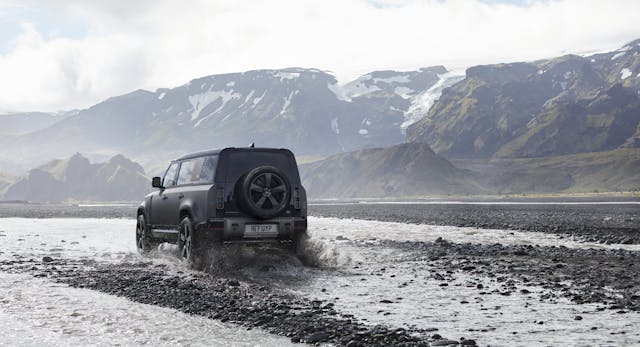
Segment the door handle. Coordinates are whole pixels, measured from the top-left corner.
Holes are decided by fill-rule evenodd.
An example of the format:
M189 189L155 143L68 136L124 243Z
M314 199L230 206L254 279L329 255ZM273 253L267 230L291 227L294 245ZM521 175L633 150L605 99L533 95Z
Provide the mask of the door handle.
M182 199L184 196L184 194L180 193L178 196L179 199Z

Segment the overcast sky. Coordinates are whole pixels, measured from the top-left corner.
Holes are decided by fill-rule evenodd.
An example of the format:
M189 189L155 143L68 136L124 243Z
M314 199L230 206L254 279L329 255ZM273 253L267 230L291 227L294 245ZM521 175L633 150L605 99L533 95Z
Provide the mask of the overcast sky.
M640 0L404 0L286 0L282 1L208 0L116 0L102 1L72 0L24 1L0 0L0 112L41 110L48 111L87 107L109 97L141 88L150 90L180 85L194 78L212 74L265 68L312 67L331 71L343 82L375 69L410 69L435 65L460 68L478 64L530 60L570 53L615 49L640 36Z

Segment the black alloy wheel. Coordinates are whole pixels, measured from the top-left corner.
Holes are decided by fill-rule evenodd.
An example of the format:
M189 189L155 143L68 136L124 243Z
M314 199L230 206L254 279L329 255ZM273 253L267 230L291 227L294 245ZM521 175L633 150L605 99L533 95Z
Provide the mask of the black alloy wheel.
M274 167L264 166L253 169L247 174L243 181L241 196L248 213L260 218L267 219L274 217L285 209L289 203L290 197L290 188L288 180L282 171Z
M157 242L152 239L148 233L148 230L144 216L145 215L140 214L137 219L136 232L136 248L140 254L147 254L153 250L157 246Z
M193 225L190 218L187 216L182 219L179 230L178 237L178 241L179 257L190 265L194 264L196 259L195 244L194 240Z

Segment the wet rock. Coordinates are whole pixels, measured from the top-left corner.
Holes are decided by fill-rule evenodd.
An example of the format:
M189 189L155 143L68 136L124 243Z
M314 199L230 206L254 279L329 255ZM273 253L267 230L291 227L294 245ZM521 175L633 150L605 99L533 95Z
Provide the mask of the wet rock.
M239 281L235 280L229 280L225 283L229 286L235 287L240 286L240 285Z
M476 346L477 344L475 340L471 339L464 339L466 340L462 340L460 344L463 346Z
M325 342L329 340L330 335L328 332L324 331L320 331L312 334L307 337L306 340L307 342L312 343Z
M55 260L51 257L49 256L45 256L42 258L42 262L49 263L49 262L53 262Z
M574 320L578 320L578 321L583 319L583 317L578 315L574 317Z

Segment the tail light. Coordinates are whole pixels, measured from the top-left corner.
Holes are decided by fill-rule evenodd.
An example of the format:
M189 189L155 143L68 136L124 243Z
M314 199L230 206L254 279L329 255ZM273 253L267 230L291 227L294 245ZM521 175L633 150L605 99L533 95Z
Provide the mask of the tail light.
M294 221L294 231L298 231L298 232L307 230L307 221L305 220L298 220Z
M225 209L224 208L224 190L222 189L218 189L216 192L216 209L221 210Z
M299 209L301 208L300 203L300 192L299 188L295 188L293 192L294 203L294 207L295 209Z

